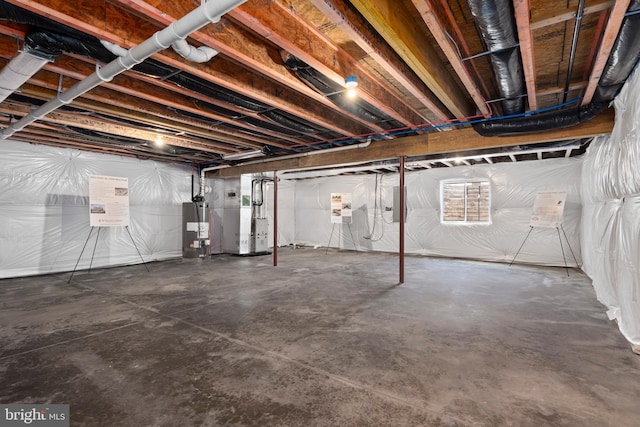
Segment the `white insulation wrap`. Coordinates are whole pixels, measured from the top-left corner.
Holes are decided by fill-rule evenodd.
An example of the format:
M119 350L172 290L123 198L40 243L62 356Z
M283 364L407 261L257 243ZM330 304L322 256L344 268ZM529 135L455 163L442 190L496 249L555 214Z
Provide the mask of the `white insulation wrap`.
M579 227L581 212L579 188L582 161L562 158L538 161L430 169L422 172L406 172L407 202L407 213L405 248L407 253L507 262L511 261L530 230L529 224L537 191L566 191L567 195L563 226L575 255L580 263ZM346 249L354 249L351 233L358 250L398 252L399 224L392 221L394 213L385 209L393 206L393 187L399 185L398 174L330 177L298 181L296 187L296 243L326 247L331 237L331 246ZM491 225L444 225L440 223L440 181L453 179L485 179L491 183ZM515 262L557 266L565 266L565 261L556 228L534 228ZM346 224L334 226L330 222L330 194L337 193L352 193L353 220L349 228ZM575 267L575 262L562 235L567 264ZM378 187L376 196L376 179Z
M611 137L599 137L590 145L583 164L582 197L584 205L581 230L585 272L591 277L599 300L609 308L609 317L616 320L622 333L632 344L635 352L640 353L640 160L640 74L637 69L615 100L616 120Z
M0 233L0 278L23 276L73 270L91 229L89 222L89 175L127 177L129 184L130 222L129 229L145 261L160 260L181 256L181 203L190 200L191 184L191 172L188 168L145 160L9 141L3 141L0 147ZM142 263L126 229L122 227L101 227L96 246L97 231L93 232L77 269L88 269L94 247L93 267Z

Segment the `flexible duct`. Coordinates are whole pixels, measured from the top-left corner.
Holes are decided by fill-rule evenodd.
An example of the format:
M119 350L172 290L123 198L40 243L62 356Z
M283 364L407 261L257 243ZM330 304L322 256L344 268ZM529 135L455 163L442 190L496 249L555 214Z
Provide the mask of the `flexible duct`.
M608 106L608 102L592 102L591 104L582 107L558 112L554 111L522 117L492 121L491 120L473 125L474 129L482 136L503 136L527 133L532 133L574 126L595 117L605 110Z
M570 127L595 117L606 109L609 103L613 99L640 59L640 14L633 14L625 17L621 25L621 29L602 74L593 102L589 105L583 107L516 118L482 122L473 126L478 133L484 136L496 136L540 132L560 128ZM633 0L627 11L632 12L640 9L640 0Z
M640 59L640 14L634 14L626 16L622 23L617 39L613 47L595 93L594 100L599 101L611 101L617 94L631 73L636 64ZM631 12L640 10L640 0L633 0L628 8L628 12Z
M487 48L490 53L490 57L500 96L505 99L502 103L504 113L510 115L524 112L524 100L522 96L524 92L524 76L518 44L518 38L512 4L511 0L468 0L471 11L474 16Z
M25 44L24 49L5 66L0 73L0 103L8 97L24 84L29 78L35 74L54 58L51 52L40 50Z

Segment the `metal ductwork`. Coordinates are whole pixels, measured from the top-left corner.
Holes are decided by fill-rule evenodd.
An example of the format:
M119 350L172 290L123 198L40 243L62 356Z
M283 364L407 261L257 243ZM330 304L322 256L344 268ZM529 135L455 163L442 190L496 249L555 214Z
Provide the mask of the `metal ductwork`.
M44 51L25 45L24 49L5 66L0 73L0 103L8 97L18 89L49 62L53 60L54 56L49 52Z
M475 131L484 136L502 136L540 132L549 130L565 128L574 126L591 119L595 117L608 108L608 102L592 102L591 104L578 108L574 108L569 110L553 111L529 116L498 120L493 121L491 120L473 125Z
M632 14L625 17L622 24L616 41L613 47L595 93L594 100L599 101L611 101L617 94L633 70L635 66L640 59L640 14ZM640 11L640 0L635 0L630 3L627 13L635 11Z
M468 0L469 6L479 28L482 37L489 52L492 65L499 92L503 99L502 104L503 110L505 115L516 114L524 112L524 76L518 43L518 38L515 19L511 0Z
M482 122L473 126L478 133L484 136L498 136L539 132L561 128L571 127L595 117L606 109L608 105L614 98L640 59L640 14L629 14L623 21L618 37L613 47L599 82L594 99L590 105L581 107L509 119ZM628 12L640 10L640 0L634 0L628 8Z
M221 16L247 0L216 0L202 3L200 7L194 10L179 20L174 22L164 29L157 32L151 37L140 44L128 50L127 54L114 60L60 94L56 98L49 101L1 132L0 138L5 139L49 113L64 105L68 104L78 97L105 82L110 81L119 74L142 62L154 54L169 47L173 43L179 40L184 40L188 35L209 23L219 20Z

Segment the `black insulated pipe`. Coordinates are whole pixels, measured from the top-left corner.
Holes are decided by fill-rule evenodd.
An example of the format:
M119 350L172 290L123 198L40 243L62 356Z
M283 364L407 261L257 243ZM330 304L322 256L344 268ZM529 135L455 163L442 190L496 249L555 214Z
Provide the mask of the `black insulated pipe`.
M617 38L602 74L594 97L594 101L609 101L613 100L629 76L640 59L640 14L637 13L626 16L623 21ZM640 0L633 0L628 8L627 13L636 11L640 11Z
M468 4L475 19L487 49L490 53L491 62L500 95L504 99L501 104L505 115L524 113L524 76L518 43L515 19L511 0L468 0Z
M591 119L603 112L614 98L640 59L640 14L631 14L623 19L618 37L613 47L606 65L604 69L592 103L583 107L550 112L522 117L492 121L487 121L473 125L474 129L483 136L498 136L540 132L560 128L570 127ZM632 0L627 13L640 10L640 0Z
M608 106L608 102L593 102L586 106L558 112L554 111L522 117L510 118L512 119L491 120L473 125L474 130L483 136L504 136L539 132L556 129L571 127L595 117L605 110Z

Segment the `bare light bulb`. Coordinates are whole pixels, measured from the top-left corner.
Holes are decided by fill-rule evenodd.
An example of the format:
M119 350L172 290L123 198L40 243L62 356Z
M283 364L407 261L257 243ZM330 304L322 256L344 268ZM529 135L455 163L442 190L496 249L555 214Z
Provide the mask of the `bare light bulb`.
M353 75L345 77L345 85L347 89L347 97L351 99L355 98L357 94L356 89L357 85L358 87L357 77Z

